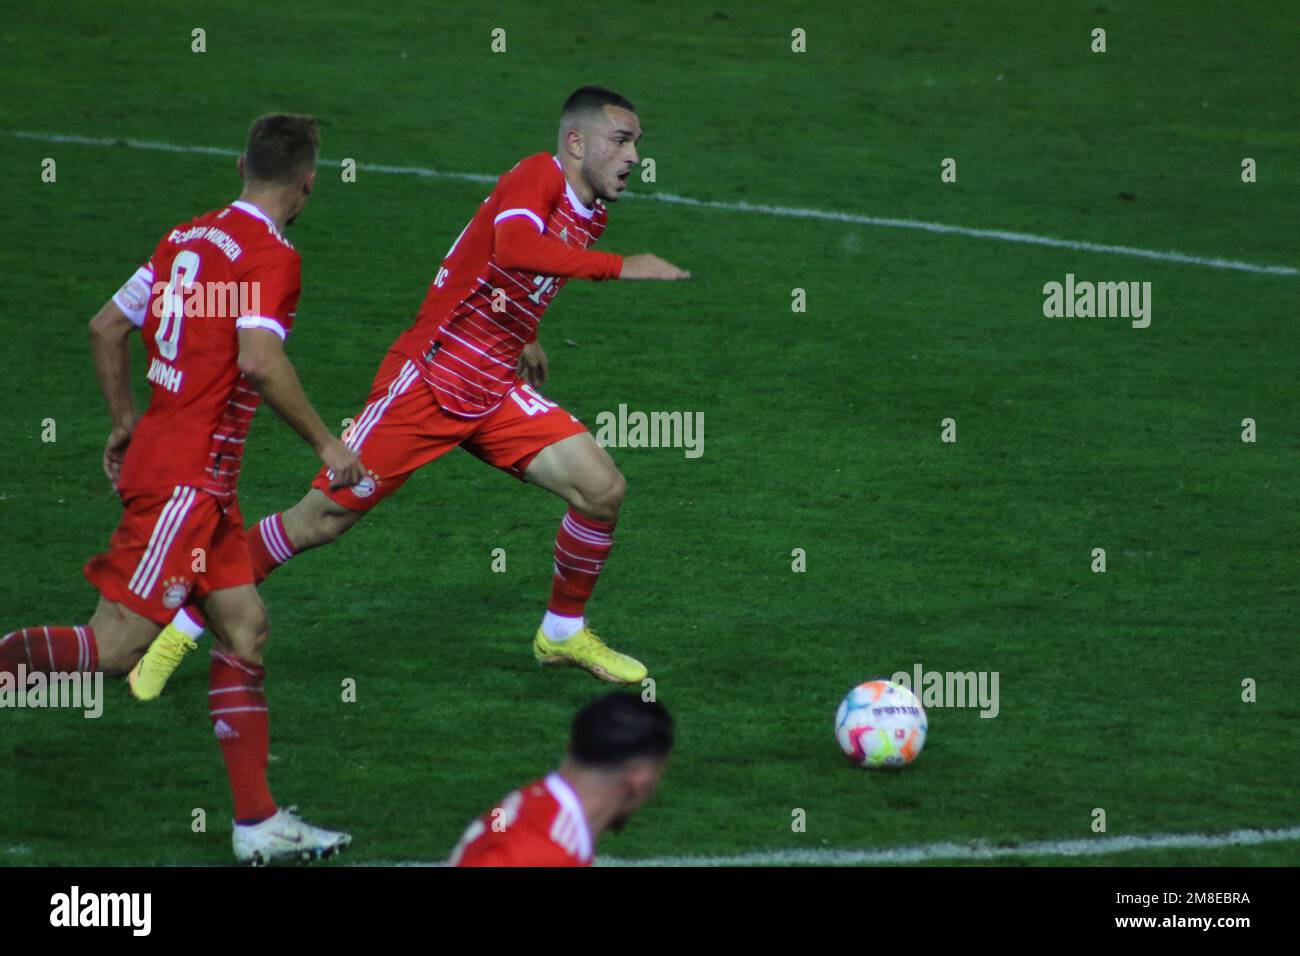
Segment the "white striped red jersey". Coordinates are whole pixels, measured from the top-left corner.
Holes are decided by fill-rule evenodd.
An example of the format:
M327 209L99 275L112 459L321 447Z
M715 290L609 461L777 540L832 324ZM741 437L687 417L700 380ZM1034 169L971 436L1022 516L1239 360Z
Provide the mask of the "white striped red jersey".
M118 489L123 494L181 486L194 486L225 500L234 497L249 425L261 398L240 372L238 329L262 328L284 339L292 327L300 293L300 255L260 208L241 200L177 226L161 240L148 262L113 296L115 302L141 330L147 351L147 377L153 389L148 407L136 426L122 466Z
M512 220L525 220L541 233L580 251L592 245L606 228L607 210L598 199L591 208L584 205L566 180L556 156L540 152L524 159L503 175L444 257L413 325L397 341L394 347L420 366L421 373L444 410L460 417L482 417L496 408L516 381L516 366L523 347L536 339L538 324L566 278L504 267L497 260L497 225ZM611 254L592 252L587 276L595 279L618 275L622 259Z
M551 773L545 778L511 793L494 808L470 825L449 859L451 866L590 866L593 858L592 838L580 800L572 788L559 773Z

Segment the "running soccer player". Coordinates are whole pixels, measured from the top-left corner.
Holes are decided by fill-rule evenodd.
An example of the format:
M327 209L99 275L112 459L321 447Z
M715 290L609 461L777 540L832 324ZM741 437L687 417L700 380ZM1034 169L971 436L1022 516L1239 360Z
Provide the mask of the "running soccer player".
M291 509L265 517L247 532L257 581L302 551L332 542L403 485L414 472L459 445L492 466L562 497L569 505L556 534L551 598L533 641L534 656L541 665L576 665L607 681L634 685L648 674L643 664L606 646L588 625L584 610L609 553L626 483L620 471L582 423L536 390L546 376L548 362L536 338L540 319L568 278L686 280L690 274L654 255L622 256L589 248L605 230L608 203L617 200L638 160L639 120L632 103L610 90L589 85L573 92L562 109L556 154L540 153L524 158L505 174L448 250L413 325L397 339L379 367L367 402L344 438L360 456L366 475L342 488L327 466L321 469L307 494ZM133 693L142 700L155 698L202 630L201 615L182 610L130 675Z
M465 867L486 866L543 867L592 865L596 843L605 831L618 832L659 787L673 743L672 719L663 705L617 691L587 703L573 720L567 754L557 771L506 796L498 805L471 824L449 858L449 865Z
M350 842L349 835L311 826L273 801L266 778L269 738L262 655L268 636L267 614L257 592L235 489L250 421L262 398L311 445L339 486L355 484L364 474L357 456L327 429L307 398L282 345L293 324L300 293L300 255L282 234L306 206L313 188L319 137L314 117L269 114L255 121L237 168L245 183L240 199L175 227L161 240L150 258L90 322L95 367L113 424L102 463L126 510L106 552L89 560L84 573L101 594L97 608L88 625L28 627L0 638L0 674L90 672L125 675L187 598L195 599L216 633L210 668L209 713L226 765L234 802L233 848L239 861L258 863L332 855ZM137 416L131 387L129 338L139 329L144 336L152 394L144 416Z

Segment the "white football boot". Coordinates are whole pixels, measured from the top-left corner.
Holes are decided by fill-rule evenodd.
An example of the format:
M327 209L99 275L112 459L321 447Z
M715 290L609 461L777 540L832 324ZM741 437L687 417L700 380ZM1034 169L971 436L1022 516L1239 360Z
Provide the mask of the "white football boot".
M273 816L256 824L244 825L235 824L233 828L233 850L239 862L259 866L281 861L308 861L331 857L345 848L351 843L351 835L341 832L331 831L308 824L297 816L295 807L278 809Z

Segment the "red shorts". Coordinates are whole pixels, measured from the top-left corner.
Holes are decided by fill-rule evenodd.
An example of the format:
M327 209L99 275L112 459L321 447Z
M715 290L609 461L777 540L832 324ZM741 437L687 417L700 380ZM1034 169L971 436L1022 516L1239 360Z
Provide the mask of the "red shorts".
M461 419L442 411L431 388L423 380L415 363L394 349L381 362L365 407L344 435L345 444L358 454L367 473L363 480L351 488L329 489L329 475L323 466L311 484L340 506L366 512L403 485L415 470L459 446L484 461L522 480L527 467L543 448L588 429L560 406L541 397L521 377L501 404L491 414L477 419Z
M233 501L224 513L213 495L190 486L178 486L168 491L144 492L125 499L123 519L110 540L109 552L92 557L83 570L86 577L106 599L123 605L163 626L188 599L201 598L213 591L255 583L238 503Z

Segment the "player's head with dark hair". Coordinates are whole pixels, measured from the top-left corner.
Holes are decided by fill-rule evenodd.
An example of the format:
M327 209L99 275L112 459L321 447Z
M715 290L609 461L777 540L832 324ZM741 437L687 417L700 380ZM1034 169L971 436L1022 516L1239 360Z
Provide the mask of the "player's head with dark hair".
M601 112L607 104L635 113L636 110L632 103L620 94L607 88L596 85L587 85L575 90L567 99L562 109L562 119L570 119L582 113L592 114Z
M246 145L238 164L240 175L245 181L245 197L250 198L254 193L265 201L268 193L277 196L285 206L283 213L286 225L293 221L305 205L314 185L315 165L320 146L319 123L315 117L297 114L266 114L255 120L250 129Z
M586 203L598 198L608 201L615 201L625 187L628 176L639 160L635 145L641 134L639 119L632 103L620 94L600 86L589 85L579 88L568 97L561 112L557 152L568 173L571 167L579 171L592 197L580 196Z
M603 828L618 831L657 789L674 743L673 722L665 707L656 701L645 701L638 695L615 691L590 701L576 715L572 723L565 772L599 782L599 787L608 803L608 819Z
M256 119L250 129L243 156L245 174L247 178L267 183L286 185L296 182L313 170L320 144L318 119L310 116L294 114L267 114Z
M637 758L662 759L669 755L673 744L673 728L671 718L663 705L653 701L643 701L640 696L615 691L591 701L578 711L572 723L569 752L575 761L587 767L614 768Z

